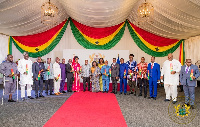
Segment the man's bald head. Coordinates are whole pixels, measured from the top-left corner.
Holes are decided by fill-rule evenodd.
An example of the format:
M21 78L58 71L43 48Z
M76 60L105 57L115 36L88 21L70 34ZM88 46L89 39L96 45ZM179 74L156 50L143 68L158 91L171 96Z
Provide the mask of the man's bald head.
M173 60L173 55L174 54L170 53L168 55L168 60L171 61Z
M57 56L55 61L57 62L55 63L58 63L60 62L60 60Z

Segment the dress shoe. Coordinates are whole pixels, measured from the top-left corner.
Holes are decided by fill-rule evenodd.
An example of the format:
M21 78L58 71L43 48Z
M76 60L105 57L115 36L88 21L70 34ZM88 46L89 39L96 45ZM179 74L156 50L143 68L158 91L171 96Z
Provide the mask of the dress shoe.
M101 92L104 93L106 91Z
M8 100L8 102L17 102L15 100L11 99L12 100Z
M35 96L36 99L38 99L38 96Z
M166 99L164 100L165 102L170 101L169 99Z
M123 94L126 95L126 93Z
M121 91L119 95L123 94L122 93Z
M108 91L105 92L108 93Z
M191 105L191 109L195 109L194 105Z
M24 98L23 96L22 101L25 101L25 97Z
M146 96L145 94L144 98L148 97Z
M138 97L143 95L141 94L139 94Z
M134 96L136 96L136 92L135 91Z
M70 92L68 89L67 92Z
M29 96L27 97L30 99L35 99L33 97Z
M154 100L156 100L156 97L153 97Z
M64 91L62 91L62 93L67 93Z
M50 93L50 95L55 95L51 93Z
M39 95L39 97L45 97L43 95Z
M72 92L72 90L69 91Z
M130 92L129 95L134 93L132 92Z
M172 103L174 104L178 101L173 101Z
M109 93L116 93L113 91L111 92Z
M117 92L113 93L116 94L117 94Z

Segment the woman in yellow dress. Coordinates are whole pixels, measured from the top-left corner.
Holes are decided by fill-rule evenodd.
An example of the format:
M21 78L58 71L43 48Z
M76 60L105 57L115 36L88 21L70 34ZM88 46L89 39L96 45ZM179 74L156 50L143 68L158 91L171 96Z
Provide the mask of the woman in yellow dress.
M100 57L98 67L100 68L100 72L103 65L104 67L104 60L105 59L101 58ZM99 80L100 87L100 91L103 91L103 87L102 78L102 73Z

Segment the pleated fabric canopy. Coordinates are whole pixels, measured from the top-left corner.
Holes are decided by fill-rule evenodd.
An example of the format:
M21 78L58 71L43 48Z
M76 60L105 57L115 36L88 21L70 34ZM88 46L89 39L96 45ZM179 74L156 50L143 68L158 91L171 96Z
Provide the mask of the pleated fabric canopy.
M154 11L153 24L149 23L142 25L138 26L137 19L137 14L138 8L140 4L144 3L144 0L51 0L51 2L57 6L59 10L58 14L57 23L55 26L62 22L70 17L74 19L80 23L90 27L101 28L114 26L119 24L123 22L127 19L133 24L147 31L160 36L179 40L188 38L192 36L200 35L200 4L199 0L146 0L153 5ZM0 33L5 34L11 36L22 36L35 34L43 32L50 29L54 27L54 26L47 26L41 23L41 5L49 0L0 0Z

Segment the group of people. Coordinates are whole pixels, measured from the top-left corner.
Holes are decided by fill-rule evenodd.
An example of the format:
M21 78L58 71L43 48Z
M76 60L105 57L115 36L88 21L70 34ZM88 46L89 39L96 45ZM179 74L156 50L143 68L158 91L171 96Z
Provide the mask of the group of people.
M125 96L127 93L127 82L130 87L130 91L128 94L134 94L136 97L136 91L137 81L139 84L138 88L140 89L138 96L142 96L143 90L144 88L144 98L148 97L147 96L147 82L149 82L149 95L148 99L152 99L156 100L157 94L157 83L164 78L164 86L166 95L166 99L163 101L170 101L171 98L174 105L177 101L177 85L182 84L185 95L185 103L189 105L194 109L195 90L196 80L199 76L199 71L196 65L191 64L191 59L186 59L186 65L182 66L179 61L174 59L172 53L168 54L168 60L165 61L161 71L159 64L155 62L155 57L151 56L151 62L148 64L143 56L138 64L133 59L134 55L132 54L129 55L129 60L125 64L122 57L119 64L114 57L110 67L108 61L101 58L97 61L93 61L91 66L88 62L88 60L85 60L85 64L81 66L78 61L79 59L77 55L73 59L69 59L67 65L64 58L60 64L60 60L57 56L54 64L51 63L51 58L47 58L47 62L43 64L41 57L38 57L36 62L32 63L27 52L24 52L22 59L18 61L18 65L13 62L13 56L9 54L7 57L7 61L3 62L0 66L0 72L5 75L6 80L5 89L5 94L9 94L9 98L8 102L15 102L12 98L12 94L15 93L16 77L20 75L21 98L25 101L25 86L27 86L27 96L31 99L35 99L31 95L32 85L35 84L35 98L44 97L43 92L43 82L45 82L45 91L46 95L53 95L53 91L55 95L66 93L64 89L66 77L67 79L67 92L80 92L80 78L84 79L83 80L83 92L85 92L88 86L88 91L95 92L107 92L108 94L110 78L112 82L112 93L117 94L117 81L120 80L120 95L124 91ZM90 84L92 84L92 88L90 91Z

